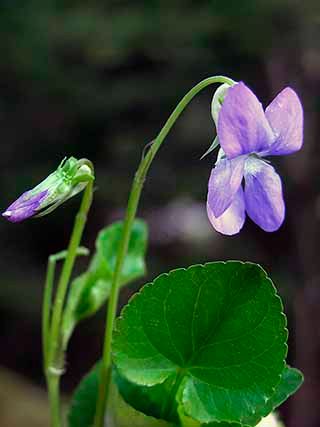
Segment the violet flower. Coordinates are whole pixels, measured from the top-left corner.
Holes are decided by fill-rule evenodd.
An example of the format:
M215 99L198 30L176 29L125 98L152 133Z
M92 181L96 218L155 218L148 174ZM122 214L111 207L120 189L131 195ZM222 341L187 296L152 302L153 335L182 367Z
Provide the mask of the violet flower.
M303 141L303 109L297 94L289 87L283 89L264 111L261 104L253 93L244 83L240 82L229 88L226 94L218 114L217 125L218 140L221 146L215 168L212 170L208 186L207 211L209 219L214 228L221 233L231 235L238 233L244 224L246 213L259 226L265 231L270 232L277 230L284 221L285 213L281 179L272 166L262 158L272 155L286 155L296 152L301 148ZM245 182L244 190L242 186L243 177Z
M78 160L71 156L68 160L64 159L57 169L38 185L34 188L25 192L14 202L10 205L2 215L11 222L20 222L28 218L36 216L43 216L51 212L67 200L77 194L84 189L90 179L94 179L93 173L92 169L88 166L88 161L84 160Z

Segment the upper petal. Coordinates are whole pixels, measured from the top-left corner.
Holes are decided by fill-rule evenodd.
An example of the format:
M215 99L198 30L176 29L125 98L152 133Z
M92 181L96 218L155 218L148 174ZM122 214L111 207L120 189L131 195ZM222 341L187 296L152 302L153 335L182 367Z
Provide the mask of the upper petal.
M226 211L222 215L217 218L214 214L208 202L207 205L207 211L208 217L213 227L219 232L226 235L233 235L239 233L242 228L245 221L245 205L244 201L243 190L241 186L240 186L234 198L232 203Z
M249 158L246 163L245 174L245 198L246 210L250 218L265 231L270 232L277 230L283 222L285 215L285 208L282 191L282 186L281 179L272 166L259 159Z
M231 204L242 182L245 161L247 156L241 156L232 160L224 159L219 160L214 169L212 169L211 175L209 180L207 201L215 217L222 215Z
M299 98L295 91L289 87L287 87L278 94L277 96L267 108L265 114L272 128L277 135L277 139L276 140L269 149L267 154L276 155L286 155L298 151L301 147L303 143L303 109Z
M229 159L236 157L240 155L254 152L258 153L267 149L275 141L275 136L265 115L262 105L252 91L242 82L241 82L229 88L219 114L217 131L221 146Z

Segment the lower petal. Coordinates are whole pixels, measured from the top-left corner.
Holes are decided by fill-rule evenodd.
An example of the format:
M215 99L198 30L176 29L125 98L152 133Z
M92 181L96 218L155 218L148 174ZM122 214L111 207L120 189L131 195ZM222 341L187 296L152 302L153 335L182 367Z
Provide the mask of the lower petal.
M234 198L232 203L226 211L220 216L218 218L214 216L214 214L209 203L207 203L207 211L208 217L211 223L215 230L223 234L228 235L233 235L239 233L243 226L245 221L245 207L243 191L242 187L240 186Z
M242 182L244 171L244 167L247 156L241 156L231 160L225 159L219 160L212 171L209 179L207 201L209 206L215 217L220 217L230 206Z
M285 207L283 197L281 179L272 166L259 159L249 158L247 161L245 171L245 203L248 216L259 226L265 231L270 232L276 231L283 223L285 215Z

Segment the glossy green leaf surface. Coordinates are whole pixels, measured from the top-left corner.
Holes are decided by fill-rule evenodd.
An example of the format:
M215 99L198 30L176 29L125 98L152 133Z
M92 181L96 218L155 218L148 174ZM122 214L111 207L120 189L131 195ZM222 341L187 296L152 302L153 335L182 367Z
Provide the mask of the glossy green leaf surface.
M180 396L185 413L201 423L218 422L250 423L253 415L260 416L265 403L273 394L280 379L287 350L286 342L287 338L286 321L280 300L271 281L262 268L255 264L230 261L226 263L219 262L193 266L187 269L179 269L160 276L152 283L145 286L140 293L133 297L122 313L114 333L113 358L121 375L134 383L147 386L160 384L170 377L176 376L175 387Z
M301 385L303 381L303 376L299 370L286 366L282 372L280 381L277 385L274 393L270 399L263 406L260 411L260 416L255 415L247 420L248 425L258 425L261 420L261 414L265 417L267 416L285 401L289 397L296 392ZM200 427L200 423L186 416L183 412L179 406L180 417L183 421L183 427ZM214 422L207 424L202 424L201 427L239 427L239 424L229 423L218 423Z
M98 235L96 242L96 250L91 260L87 271L75 279L71 284L63 320L63 339L64 346L65 348L75 326L79 321L96 313L106 301L110 293L112 277L115 267L116 258L123 231L123 222L117 222L102 230ZM147 241L147 227L143 220L136 220L134 223L129 243L128 252L123 267L121 279L121 286L126 285L132 281L144 275L146 270L145 261L145 256Z
M302 373L298 370L292 367L286 366L282 372L280 381L277 385L273 394L266 404L262 405L261 409L257 409L257 414L255 414L247 421L251 424L255 424L259 422L261 418L261 416L265 417L279 406L285 401L299 389L303 382L303 377Z
M270 407L272 411L279 406L299 389L303 382L303 375L298 369L290 367L291 366L286 366L282 373L280 382L277 386L274 394L270 400Z

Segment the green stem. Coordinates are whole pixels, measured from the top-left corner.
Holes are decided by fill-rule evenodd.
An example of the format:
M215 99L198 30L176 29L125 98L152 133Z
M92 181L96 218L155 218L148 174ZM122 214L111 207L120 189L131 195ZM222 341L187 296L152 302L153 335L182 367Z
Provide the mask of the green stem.
M132 227L140 196L143 184L141 173L137 173L134 180L128 204L123 233L114 273L111 291L109 299L107 315L105 335L103 355L100 375L99 392L96 411L95 422L95 426L103 427L105 409L106 407L107 395L111 372L110 368L111 364L111 345L112 333L118 300L119 279L127 249Z
M44 326L48 336L44 340L44 346L50 347L46 349L46 374L48 385L49 398L52 417L52 427L61 427L60 399L59 394L60 377L63 371L63 356L61 346L61 338L60 333L61 319L66 295L72 271L79 246L86 221L88 212L91 206L93 189L93 182L89 181L86 187L79 211L76 216L73 230L68 248L66 257L57 287L57 291L53 307L52 319L51 323L50 334L48 332L48 315L49 309L45 307L45 315Z
M43 363L45 374L47 370L48 358L49 344L50 322L50 314L52 299L52 293L54 278L56 259L55 261L54 255L50 255L48 261L44 293L42 311L42 336L43 358Z
M55 427L60 426L61 426L60 400L59 391L60 380L60 376L55 374L50 374L50 372L47 376L48 392L50 400L50 413L51 425Z
M49 256L48 261L45 284L43 301L42 314L42 335L43 355L43 359L44 371L47 372L48 363L48 359L50 339L50 321L52 298L52 293L54 281L55 271L57 261L64 260L67 256L67 251L65 250L58 253ZM88 249L84 247L78 247L76 255L79 256L87 256L89 253Z
M111 290L106 318L106 325L99 387L96 411L94 423L94 427L103 427L105 410L107 406L108 391L111 373L111 351L112 335L118 302L120 277L124 261L126 255L132 227L136 214L139 201L145 179L152 162L164 140L178 118L193 98L203 89L212 84L219 83L233 85L235 81L223 76L214 76L206 79L200 82L195 86L184 96L170 116L151 146L150 150L142 160L136 173L131 190L127 207L124 223L124 228L122 238L117 256L115 271L113 277Z

